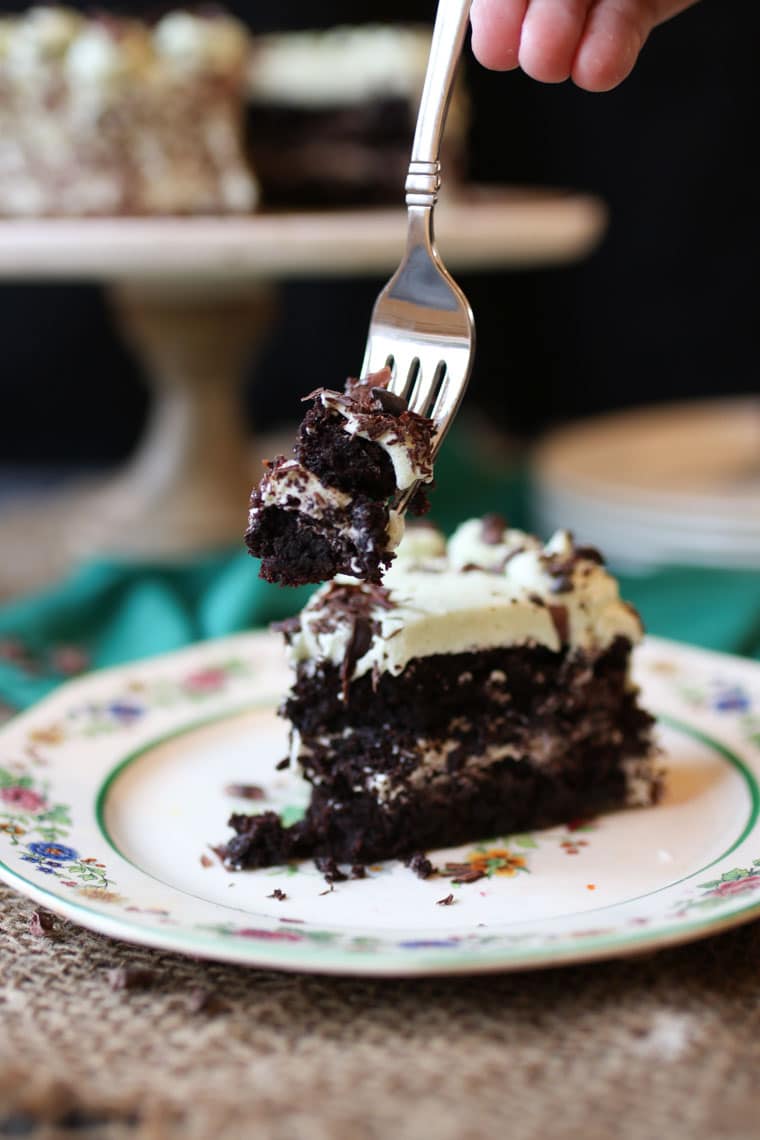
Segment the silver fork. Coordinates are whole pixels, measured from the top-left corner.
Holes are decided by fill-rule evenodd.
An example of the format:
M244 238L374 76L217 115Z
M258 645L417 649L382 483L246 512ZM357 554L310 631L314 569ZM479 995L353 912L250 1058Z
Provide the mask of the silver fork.
M434 241L433 214L441 183L440 146L453 84L468 24L471 0L439 0L405 188L408 217L407 245L400 266L376 299L371 318L362 371L363 376L387 366L392 370L389 390L405 398L410 409L434 420L433 455L437 453L462 399L469 377L474 353L475 333L472 311L464 294L444 266ZM397 496L394 507L403 512L417 487L413 486Z

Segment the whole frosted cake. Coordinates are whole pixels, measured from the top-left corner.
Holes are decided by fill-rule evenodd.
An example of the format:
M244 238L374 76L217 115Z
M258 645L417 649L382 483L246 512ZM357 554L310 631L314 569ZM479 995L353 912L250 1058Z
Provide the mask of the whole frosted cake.
M0 214L13 216L182 214L247 212L256 204L259 189L246 160L244 141L244 95L250 44L245 26L228 16L170 12L155 24L103 15L88 17L64 7L36 7L20 15L0 19Z
M613 808L654 803L661 787L651 735L653 718L640 707L630 673L631 651L643 635L639 615L621 597L597 550L575 545L569 533L560 531L546 544L492 516L464 523L447 542L432 527L411 528L381 585L340 577L317 590L300 615L282 625L294 679L281 711L291 724L289 763L298 767L312 787L306 819L287 829L272 812L231 817L235 834L223 852L229 867L253 867L311 853L354 864L582 818Z
M431 27L411 24L369 24L259 36L255 41L249 76L250 138L251 153L266 204L298 206L331 205L335 206L401 203L418 106L430 47ZM468 107L462 79L457 84L448 116L442 155L448 188L464 177Z

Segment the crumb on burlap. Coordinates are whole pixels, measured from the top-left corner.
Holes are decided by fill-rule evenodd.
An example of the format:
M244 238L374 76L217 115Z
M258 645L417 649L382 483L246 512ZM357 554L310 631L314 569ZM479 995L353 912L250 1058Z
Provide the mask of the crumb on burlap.
M55 934L55 922L52 914L44 910L38 909L31 914L29 921L29 931L33 936L43 938L52 938Z
M211 1014L226 1012L230 1007L219 996L215 991L202 987L195 987L188 993L187 1008L188 1012L192 1014L206 1013Z
M120 966L109 970L107 974L110 987L116 991L141 990L150 988L156 982L156 975L154 971L146 967L130 966Z

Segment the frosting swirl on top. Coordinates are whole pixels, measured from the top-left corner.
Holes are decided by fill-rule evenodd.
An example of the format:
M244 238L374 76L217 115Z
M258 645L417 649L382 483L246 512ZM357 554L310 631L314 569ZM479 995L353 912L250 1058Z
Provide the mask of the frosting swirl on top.
M556 652L563 648L590 650L605 648L618 636L637 644L642 636L642 623L634 608L620 598L617 582L607 571L597 550L575 544L569 532L559 531L544 545L534 536L508 527L494 515L462 524L445 545L433 529L410 526L381 587L342 577L318 589L302 612L297 626L286 633L291 663L329 661L346 668L347 655L353 654L348 680L371 671L399 674L413 657L522 645L539 645Z

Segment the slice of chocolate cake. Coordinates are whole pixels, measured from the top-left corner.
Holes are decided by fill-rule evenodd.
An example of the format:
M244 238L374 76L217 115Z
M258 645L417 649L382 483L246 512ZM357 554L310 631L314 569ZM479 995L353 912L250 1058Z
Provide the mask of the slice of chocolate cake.
M344 393L320 388L305 398L313 402L301 425L292 459L280 456L267 463L265 475L252 493L246 542L251 553L261 559L261 577L288 585L321 582L342 573L379 583L383 569L389 565L403 533L403 518L393 507L394 496L417 484L432 482L432 421L407 410L404 400L386 390L391 373L386 369L360 380L348 379ZM416 493L409 509L420 514L428 507L423 492Z
M559 532L546 545L493 517L464 523L447 543L431 528L412 528L382 586L342 578L323 586L284 631L295 679L281 711L291 724L291 763L299 766L313 790L305 820L286 830L274 814L232 817L235 834L225 849L227 865L245 869L307 853L352 863L382 859L588 817L603 810L655 803L661 786L651 735L653 718L639 706L629 670L632 647L642 638L641 620L631 606L620 600L617 584L594 549L575 546L568 532Z

